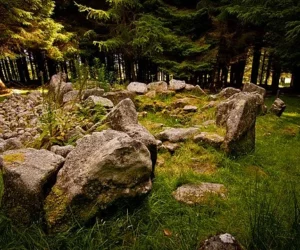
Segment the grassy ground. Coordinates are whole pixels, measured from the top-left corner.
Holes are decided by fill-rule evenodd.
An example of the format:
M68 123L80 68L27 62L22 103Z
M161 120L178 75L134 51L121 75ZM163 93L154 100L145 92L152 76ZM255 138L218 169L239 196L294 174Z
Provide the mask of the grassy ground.
M26 229L13 226L4 216L0 216L0 249L126 249L196 249L200 242L210 235L222 232L228 232L234 235L246 249L300 249L300 99L295 97L288 97L282 96L287 105L287 110L280 119L269 114L258 118L256 129L256 150L251 154L235 159L228 158L223 154L211 148L204 148L190 141L183 143L178 151L172 156L167 152L160 152L156 169L156 176L151 194L140 204L120 205L112 216L99 218L90 226L75 225L75 228L65 233L56 235L47 235L39 228L35 226ZM160 132L162 124L169 126L183 127L202 124L202 122L213 118L214 110L210 109L190 115L186 115L179 113L164 113L177 97L170 97L155 99L156 105L147 107L149 111L146 117L141 119L141 123L154 133ZM213 197L200 205L190 206L177 202L171 194L179 186L186 183L199 183L204 182L223 183L227 189L227 199ZM205 97L193 103L200 108L208 101ZM139 100L138 104L140 109L144 109L149 100ZM216 129L213 124L200 129L208 131ZM274 98L269 98L266 103L270 106Z

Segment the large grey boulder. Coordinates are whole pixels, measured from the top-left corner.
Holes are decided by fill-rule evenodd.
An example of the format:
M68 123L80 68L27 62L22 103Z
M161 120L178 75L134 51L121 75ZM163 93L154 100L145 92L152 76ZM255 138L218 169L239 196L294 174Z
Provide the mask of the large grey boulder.
M145 145L139 141L133 139L125 133L112 130L107 130L102 132L98 132L86 136L77 142L75 149L68 154L63 168L59 171L56 182L46 200L45 205L46 219L49 230L53 232L67 230L71 225L72 221L76 220L83 223L94 217L100 210L105 209L120 199L123 198L137 197L148 193L151 189L152 185L150 177L152 172L152 165L149 152Z
M216 123L218 126L222 126L226 127L226 133L222 147L225 151L227 153L231 155L237 155L246 154L254 150L255 146L255 127L257 111L258 107L256 94L242 92L235 95L225 101L220 103L217 107L216 116Z
M190 138L198 132L200 130L197 128L192 127L190 128L169 128L163 131L156 135L157 139L161 140L162 141L178 142L181 142L186 140Z
M147 93L148 89L147 84L139 82L132 82L127 86L127 90L138 94L143 94Z
M249 92L251 93L256 92L261 95L262 95L264 99L266 95L266 89L264 89L264 88L252 83L245 83L243 87L243 92Z
M231 234L225 233L224 234L220 234L213 236L212 236L201 243L200 248L197 250L242 250L244 249L239 243Z
M153 90L157 92L161 92L169 90L168 89L168 84L166 82L162 81L158 81L156 82L152 82L147 85L148 89L149 90Z
M3 173L4 191L3 199L1 204L7 216L17 223L29 224L40 221L43 217L43 204L45 197L49 192L58 171L62 166L64 161L64 158L46 150L39 150L28 148L26 149L12 150L4 152L0 157L0 167Z
M138 123L138 114L136 110L135 106L131 99L127 98L114 107L111 111L107 116L105 120L109 125L112 129L125 132L131 137L135 139L140 141L146 145L151 154L152 163L153 169L153 173L157 157L157 145L156 140L152 134L144 127Z
M186 85L185 81L178 80L174 79L172 79L169 84L169 90L180 91L185 89Z
M276 99L272 105L270 109L270 112L274 114L279 117L280 117L286 108L286 106L284 102L279 98L276 98Z

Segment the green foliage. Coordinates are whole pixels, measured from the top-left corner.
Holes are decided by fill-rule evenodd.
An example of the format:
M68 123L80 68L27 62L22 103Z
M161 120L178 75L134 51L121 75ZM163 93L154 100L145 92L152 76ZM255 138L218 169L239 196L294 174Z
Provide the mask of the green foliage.
M72 33L65 32L63 25L50 18L53 13L55 5L55 2L51 0L29 0L31 1L19 0L16 1L0 0L0 14L1 12L0 28L1 35L0 42L1 43L0 50L0 56L3 57L7 56L14 57L19 53L21 49L41 49L47 51L49 57L61 60L64 55L76 53L76 45L72 40L74 36Z

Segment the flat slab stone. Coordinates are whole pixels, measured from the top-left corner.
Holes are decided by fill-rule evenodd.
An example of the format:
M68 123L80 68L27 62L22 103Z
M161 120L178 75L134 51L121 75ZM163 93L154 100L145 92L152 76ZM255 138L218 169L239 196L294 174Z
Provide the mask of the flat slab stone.
M224 185L223 184L209 183L203 183L199 184L188 184L181 186L175 191L174 190L173 195L176 200L190 205L203 203L208 196L212 194L217 195L223 198L225 198L226 189Z
M209 145L216 148L220 148L220 147L224 141L224 137L221 136L215 133L209 132L202 132L194 137L194 141L198 143L205 144Z
M163 131L156 136L159 140L165 141L176 142L184 141L191 137L199 131L199 129L197 128L191 127L193 128L170 128Z
M184 106L183 110L186 112L196 112L198 108L195 106L191 105L188 105Z

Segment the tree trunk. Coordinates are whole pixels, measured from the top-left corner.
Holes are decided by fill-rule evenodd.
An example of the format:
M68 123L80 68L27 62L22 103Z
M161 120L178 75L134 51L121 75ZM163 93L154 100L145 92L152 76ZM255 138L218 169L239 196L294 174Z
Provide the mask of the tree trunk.
M259 69L261 53L261 48L257 46L254 47L253 58L251 74L251 83L257 84Z
M28 54L30 65L32 76L32 80L34 80L38 79L37 73L36 70L34 63L34 57L33 52L29 52Z
M279 86L279 82L281 73L281 67L279 63L274 60L273 63L273 67L272 84L272 94L276 94Z
M20 78L20 80L22 83L26 83L26 80L24 72L24 67L23 63L22 58L19 58L15 61L17 62L17 66Z
M44 52L40 51L36 51L35 53L36 57L36 61L38 70L39 79L41 82L42 83L46 81L47 81L47 74L45 60Z
M269 78L270 76L272 61L272 55L269 55L268 62L268 64L267 68L265 81L264 83L265 87L267 87Z
M265 67L266 53L268 52L264 51L262 63L261 69L260 80L259 84L262 85L263 83L263 79L265 71Z
M29 82L30 81L30 77L28 69L27 60L26 62L26 57L22 56L24 57L21 57L22 63L22 67L24 74L25 78L25 82Z
M221 80L222 84L222 88L223 88L227 87L228 83L228 69L227 65L223 65L222 70Z
M292 75L291 88L299 93L300 91L300 67L295 67L292 72Z
M4 59L5 67L7 72L8 80L11 81L12 80L12 76L9 65L7 59L8 58Z

